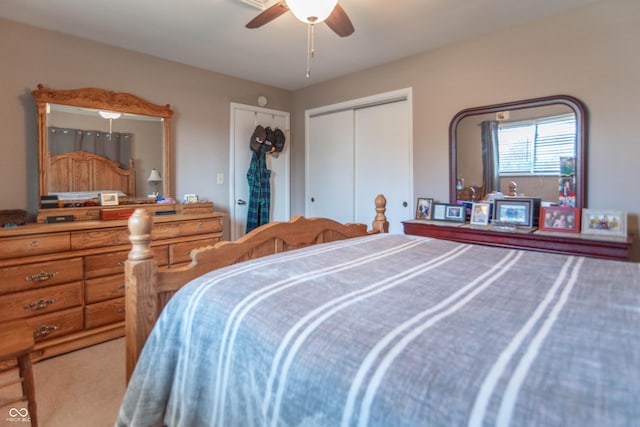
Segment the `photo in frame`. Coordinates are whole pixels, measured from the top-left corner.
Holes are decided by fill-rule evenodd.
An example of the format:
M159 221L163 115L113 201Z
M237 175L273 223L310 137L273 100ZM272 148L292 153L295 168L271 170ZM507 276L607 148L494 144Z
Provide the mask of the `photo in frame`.
M615 211L591 209L582 209L581 229L582 233L615 236L627 236L627 214L623 211Z
M540 208L539 228L542 230L552 231L573 232L580 232L581 217L579 208L568 207L564 206L544 206Z
M464 205L450 204L445 205L444 221L459 222L465 223L466 218L466 208Z
M523 199L525 198L513 199L506 198L504 199L494 199L493 216L492 224L499 226L529 228L533 228L533 219L534 203L533 199Z
M431 219L433 199L431 198L418 198L416 208L416 212L415 219L422 220L427 220Z
M480 225L484 226L488 225L490 216L490 209L491 205L487 202L474 202L471 209L470 225Z
M560 205L564 206L575 207L576 202L575 181L575 177L569 177L563 176L559 178L559 194L558 201Z
M105 193L100 193L100 205L105 206L109 206L118 205L119 203L118 197L118 193L116 192L103 192Z
M187 204L193 203L197 203L199 202L199 198L198 195L194 194L185 194L183 200L184 203Z
M434 203L436 202L432 203L431 212L431 220L438 221L445 221L445 211L447 204L441 203Z

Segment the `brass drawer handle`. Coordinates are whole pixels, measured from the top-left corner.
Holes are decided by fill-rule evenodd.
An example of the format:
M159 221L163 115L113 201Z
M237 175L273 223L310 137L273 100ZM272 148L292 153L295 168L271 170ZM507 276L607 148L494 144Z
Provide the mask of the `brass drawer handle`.
M123 283L124 284L120 284L118 287L118 289L125 289L125 284Z
M31 282L36 282L49 280L59 275L59 272L49 272L41 271L40 273L25 277L25 280Z
M198 224L198 228L203 228L204 225L203 222L199 222Z
M50 305L54 304L56 300L52 299L41 299L39 300L31 303L24 306L24 309L27 310L35 311L47 308Z
M33 334L35 338L45 337L55 330L59 329L59 325L44 325L39 328L35 329L34 328Z
M37 240L32 240L31 244L29 245L33 248L35 248L39 247L39 241Z
M125 261L118 261L116 265L120 267L124 266L125 265Z
M118 309L118 312L121 313L125 313L125 309L126 308L122 307Z

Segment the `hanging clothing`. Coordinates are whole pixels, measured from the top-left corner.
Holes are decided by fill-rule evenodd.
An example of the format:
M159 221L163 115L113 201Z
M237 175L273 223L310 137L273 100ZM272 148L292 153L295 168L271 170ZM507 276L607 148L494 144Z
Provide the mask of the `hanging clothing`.
M266 153L269 149L265 144L261 144L259 151L252 151L252 158L247 175L250 193L248 208L246 231L247 233L261 225L268 223L270 218L271 186L271 170L268 169L266 163Z

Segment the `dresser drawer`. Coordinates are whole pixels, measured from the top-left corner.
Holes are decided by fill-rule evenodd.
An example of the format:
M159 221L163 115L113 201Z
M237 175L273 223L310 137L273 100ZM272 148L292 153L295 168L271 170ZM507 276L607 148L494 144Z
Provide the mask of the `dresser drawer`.
M216 218L210 218L212 219L207 219L184 221L173 223L163 223L155 224L152 231L152 240L173 238L201 234L221 232L222 230L222 225L220 219Z
M27 291L4 295L0 300L0 322L13 319L30 317L75 306L79 306L83 304L82 291L82 282L76 282L63 285L50 286L35 290Z
M126 245L130 244L129 237L129 233L127 227L116 227L111 229L101 230L79 231L71 233L71 246L72 250L99 248L111 246Z
M124 296L125 290L125 283L124 274L120 274L116 275L89 279L85 281L85 302L88 304Z
M23 291L46 286L81 280L83 276L82 258L71 258L71 259L52 261L0 268L0 294L4 294L19 291Z
M12 237L4 238L0 240L0 259L18 258L22 257L68 251L70 248L70 237L69 233L56 233L54 234L42 234L30 236Z
M85 256L85 279L116 274L124 274L124 264L128 255L128 250L95 255Z
M124 274L124 265L130 250L123 250L109 253L86 256L84 265L85 277L86 279L118 274ZM168 264L169 260L168 250L166 245L160 245L152 248L157 261L160 265L164 265Z
M83 311L82 307L79 307L25 319L33 331L34 338L36 342L65 335L71 333L83 330Z
M125 298L117 298L115 299L109 300L85 306L85 329L89 329L116 322L124 321L125 317Z
M191 261L190 252L194 249L206 246L213 245L219 241L220 241L220 237L211 237L208 238L174 244L170 245L169 249L170 259L170 265L173 266Z

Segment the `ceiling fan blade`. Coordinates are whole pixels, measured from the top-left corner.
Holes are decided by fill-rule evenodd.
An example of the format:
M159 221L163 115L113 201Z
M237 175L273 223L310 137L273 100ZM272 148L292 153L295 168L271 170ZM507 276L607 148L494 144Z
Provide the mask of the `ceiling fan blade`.
M285 13L289 10L286 5L284 0L282 0L265 10L259 14L247 24L246 23L246 28L252 29L260 27L270 22Z
M330 28L332 30L341 37L345 37L350 35L354 32L354 28L352 23L343 8L337 3L334 9L326 20L324 21Z

